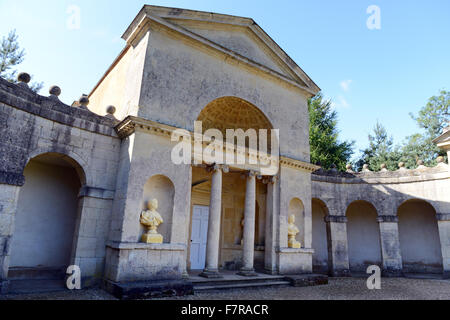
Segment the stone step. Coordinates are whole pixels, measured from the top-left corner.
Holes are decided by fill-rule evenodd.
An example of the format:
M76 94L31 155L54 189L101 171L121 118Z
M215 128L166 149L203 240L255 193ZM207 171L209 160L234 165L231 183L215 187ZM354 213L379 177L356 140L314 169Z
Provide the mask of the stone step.
M250 282L239 281L241 282L236 282L224 284L211 284L211 283L199 285L194 285L194 292L202 292L219 290L236 289L241 289L262 288L287 287L291 285L289 281L276 281L254 282Z
M191 279L190 281L195 287L210 286L215 286L239 284L260 284L276 282L288 282L288 280L283 276L258 277L241 277L237 276L237 277L230 278L208 279L203 280Z
M9 285L9 289L8 294L26 294L43 293L52 292L63 291L67 290L64 280L43 280L36 279L32 280L11 280Z
M59 280L64 280L65 276L65 272L66 268L62 267L55 268L37 267L35 268L10 268L8 274L9 281L10 280L56 280L61 279Z

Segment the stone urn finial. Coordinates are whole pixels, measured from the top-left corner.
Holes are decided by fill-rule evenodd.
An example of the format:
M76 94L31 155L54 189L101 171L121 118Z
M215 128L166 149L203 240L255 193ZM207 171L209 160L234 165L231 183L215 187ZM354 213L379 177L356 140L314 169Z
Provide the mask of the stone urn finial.
M107 114L112 115L114 115L116 111L116 108L114 106L110 105L111 106L108 106L106 110Z
M401 162L398 164L399 170L406 170L405 165L405 163L403 162Z
M330 169L331 167L330 172L334 174L338 173L338 170L336 165L334 164L333 163L330 167Z
M370 168L369 170L369 165L368 164L364 164L363 167L362 172L371 172Z
M89 99L87 95L82 95L78 101L80 108L88 110L87 106L89 105Z
M51 86L53 87L50 87L49 91L50 97L56 99L54 98L58 99L58 98L61 93L61 91L60 87L56 86Z
M427 167L424 165L424 161L420 159L418 160L417 161L417 167L418 165L417 169L423 169Z
M159 225L163 223L163 220L160 214L156 211L158 208L158 202L156 198L148 202L148 210L142 211L140 219L140 223L145 226L148 230L142 237L142 242L150 244L151 243L159 244L163 243L163 236L157 233L157 229Z
M354 173L353 168L352 164L347 164L346 166L347 172L352 173L353 171Z
M107 115L106 116L106 117L115 121L117 121L116 117L114 115L116 111L116 108L113 106L111 105L106 108Z
M18 85L21 87L29 89L29 85L27 84L31 81L31 77L28 73L22 72L20 73L19 73L17 77Z
M18 74L17 78L18 82L27 84L31 81L31 77L30 74L23 72L22 72Z

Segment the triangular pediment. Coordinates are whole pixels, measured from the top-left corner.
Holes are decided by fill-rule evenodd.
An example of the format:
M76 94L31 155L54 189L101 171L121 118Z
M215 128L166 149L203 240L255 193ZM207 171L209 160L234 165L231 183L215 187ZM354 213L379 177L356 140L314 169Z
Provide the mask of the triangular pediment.
M146 5L141 11L122 37L130 43L142 30L146 25L146 20L158 24L182 34L201 43L241 61L283 80L300 87L314 96L320 89L303 71L252 19L213 13L181 9L152 6Z

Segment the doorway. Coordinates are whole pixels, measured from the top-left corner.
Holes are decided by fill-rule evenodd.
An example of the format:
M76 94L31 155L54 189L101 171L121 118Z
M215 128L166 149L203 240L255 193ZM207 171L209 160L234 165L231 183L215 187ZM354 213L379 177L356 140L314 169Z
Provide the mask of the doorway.
M192 227L191 238L190 256L191 270L203 270L205 267L206 250L207 240L208 225L209 215L209 207L205 206L197 206L197 205L193 207Z

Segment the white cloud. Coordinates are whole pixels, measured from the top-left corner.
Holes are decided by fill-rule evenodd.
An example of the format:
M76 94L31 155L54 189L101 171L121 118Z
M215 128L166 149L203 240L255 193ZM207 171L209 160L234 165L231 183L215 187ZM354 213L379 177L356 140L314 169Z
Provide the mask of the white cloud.
M331 107L334 109L345 109L350 108L350 105L346 99L341 95L339 95L336 99L336 100L331 102Z
M350 84L354 81L350 80L345 80L341 82L340 85L343 90L347 92L348 91L350 90Z

